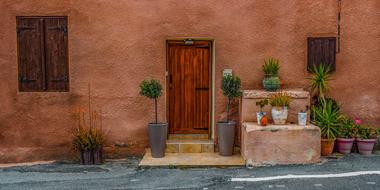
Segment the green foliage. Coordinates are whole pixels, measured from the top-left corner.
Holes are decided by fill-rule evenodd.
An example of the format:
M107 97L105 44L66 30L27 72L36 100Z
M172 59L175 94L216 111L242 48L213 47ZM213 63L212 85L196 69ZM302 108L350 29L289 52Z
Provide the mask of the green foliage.
M263 85L265 89L265 90L270 91L276 91L280 86L280 80L278 76L272 76L270 77L265 77L263 80Z
M229 119L229 110L231 101L236 99L242 96L242 92L240 88L241 86L241 82L239 77L230 75L232 74L228 74L224 76L223 75L222 83L222 87L223 95L227 97L228 101L227 108L227 122Z
M240 88L241 84L240 78L238 77L233 76L229 74L224 76L223 75L222 83L222 87L223 95L227 97L229 100L233 100L239 98L242 94L242 92Z
M311 113L313 117L313 123L319 127L320 127L321 131L321 137L325 139L333 139L338 135L338 131L340 123L339 124L340 118L340 109L338 108L334 108L333 103L333 101L329 100L321 100L321 104L312 106Z
M104 135L101 129L95 128L81 127L77 127L79 128L76 128L73 134L73 145L74 149L79 151L88 150L94 150L100 147L104 144Z
M285 93L281 92L280 92L278 93L277 93L272 96L271 97L270 104L274 107L282 107L287 106L285 107L289 106L291 99L292 98Z
M264 106L268 105L269 102L267 98L264 99L256 102L256 106L259 106L260 107L260 111L261 113Z
M331 81L331 74L330 76L331 71L330 66L327 67L322 63L317 66L314 65L314 67L312 71L312 76L309 80L311 81L311 85L312 93L318 96L323 98L327 90L328 82L330 79Z
M161 96L162 92L162 87L159 81L153 79L151 80L145 80L141 82L140 87L140 95L147 97L151 99L156 99Z
M339 125L338 132L337 136L341 138L352 138L356 136L356 131L355 133L356 126L355 122L353 120L346 116L341 115L339 119Z
M151 80L143 80L140 84L140 95L147 97L151 99L154 99L155 113L155 123L158 123L157 103L157 98L159 98L162 94L162 87L159 81L153 79Z
M267 75L277 76L278 74L279 68L280 68L279 64L279 60L278 59L270 58L268 60L264 60L264 65L262 67L264 74Z
M362 139L377 139L380 134L380 129L375 129L370 127L366 127L358 126L358 136L356 136Z

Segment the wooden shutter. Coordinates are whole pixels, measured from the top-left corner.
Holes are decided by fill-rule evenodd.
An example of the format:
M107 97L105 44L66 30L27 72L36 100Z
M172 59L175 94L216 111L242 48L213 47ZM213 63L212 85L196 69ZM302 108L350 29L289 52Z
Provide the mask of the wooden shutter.
M44 63L43 48L44 47L43 42L42 36L43 20L36 18L17 18L17 32L18 50L19 84L19 91L43 91L43 81L44 71L43 67Z
M311 37L309 38L308 39L308 63L307 68L309 71L313 69L314 66L317 66L322 63L334 70L336 69L335 59L336 61L336 38L334 37Z
M46 75L46 82L48 91L69 91L69 84L68 59L68 51L67 26L67 19L64 17L60 18L45 18L45 41Z

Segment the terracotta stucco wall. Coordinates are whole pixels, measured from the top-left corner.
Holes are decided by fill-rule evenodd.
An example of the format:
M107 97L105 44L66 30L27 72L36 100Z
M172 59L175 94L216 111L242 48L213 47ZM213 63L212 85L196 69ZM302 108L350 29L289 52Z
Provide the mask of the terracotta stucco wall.
M219 88L223 68L230 68L241 77L243 89L261 88L262 73L261 68L264 59L270 57L279 58L281 63L280 75L288 88L308 86L306 68L306 37L324 35L335 36L336 30L337 0L254 0L250 1L190 0L183 1L171 0L154 1L142 0L19 0L2 0L0 4L0 88L0 162L7 162L44 159L61 159L70 157L70 132L75 125L75 120L72 113L74 107L85 103L88 83L91 83L95 106L101 107L104 115L103 124L109 140L108 145L112 146L116 143L131 143L130 151L134 153L141 152L147 145L147 123L153 119L153 107L150 101L140 96L138 86L142 79L154 77L165 83L165 39L179 37L207 37L215 40L216 102L215 120L219 119L224 111L225 101ZM341 103L344 111L351 116L362 117L366 123L380 125L380 78L378 74L380 70L380 2L376 0L343 0L342 17L342 40L341 51L337 56L337 70L331 83L330 94ZM69 45L70 93L18 93L17 71L16 16L28 16L67 15L69 19ZM159 119L165 120L166 99L161 97L159 105Z

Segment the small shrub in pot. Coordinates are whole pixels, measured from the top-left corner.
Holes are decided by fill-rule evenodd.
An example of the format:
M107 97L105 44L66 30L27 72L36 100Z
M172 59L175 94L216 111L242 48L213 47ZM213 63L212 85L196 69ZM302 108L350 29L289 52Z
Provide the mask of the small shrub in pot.
M229 115L231 102L239 98L242 94L240 87L241 83L240 78L238 77L233 76L230 74L226 74L228 75L223 76L222 83L222 87L223 95L226 96L228 101L227 106L227 116L225 121L219 121L218 124L217 128L218 132L218 136L219 154L223 156L231 156L233 152L234 143L235 135L235 128L236 122L230 120Z
M256 102L256 106L259 106L260 108L260 112L257 112L256 115L258 125L265 126L267 125L268 120L266 114L266 112L263 112L263 108L267 105L268 105L269 102L267 98L261 100Z
M355 122L348 117L346 116L341 116L339 119L339 125L336 142L337 151L340 153L344 154L348 154L351 153L351 152L355 138L355 129L356 127Z
M359 126L358 129L358 138L356 138L357 145L359 153L363 155L371 155L375 144L380 133L380 130L369 127L365 127Z
M140 93L141 95L154 100L155 116L155 122L150 123L148 124L149 132L149 137L151 150L151 154L153 158L160 158L165 156L165 150L167 135L168 128L167 123L162 123L158 122L157 104L157 100L162 94L162 87L159 81L153 79L151 80L145 80L141 82L140 87Z
M279 125L285 124L287 120L288 114L288 107L290 103L291 98L286 93L282 92L278 92L272 96L271 97L270 103L272 107L271 112L271 114L274 124Z

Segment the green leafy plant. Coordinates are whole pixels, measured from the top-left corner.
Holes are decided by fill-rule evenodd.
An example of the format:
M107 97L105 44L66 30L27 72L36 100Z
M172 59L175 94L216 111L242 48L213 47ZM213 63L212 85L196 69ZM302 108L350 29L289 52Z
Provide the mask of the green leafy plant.
M343 115L339 117L339 125L338 132L337 136L341 138L352 138L356 136L356 132L355 131L356 125L354 121L348 117Z
M358 137L362 139L377 139L380 134L380 129L376 129L369 127L358 126Z
M323 100L320 105L314 105L311 110L313 117L313 123L319 127L320 127L321 131L321 137L325 139L335 139L338 133L339 124L340 116L340 109L338 108L334 108L333 103L331 100Z
M154 99L155 111L155 123L158 123L157 103L157 99L162 95L162 87L159 81L153 79L151 80L145 80L141 82L140 87L140 95L144 96L151 99Z
M329 66L326 67L324 64L320 63L319 66L314 66L312 70L312 77L308 79L311 81L311 87L313 95L316 95L317 97L324 98L325 94L327 90L328 85L328 81L331 80L331 74L330 76L331 70Z
M262 67L263 71L265 75L273 76L277 76L278 74L278 72L280 68L279 64L279 60L278 59L270 58L266 60L264 60L264 65Z
M256 106L259 106L260 107L260 111L261 113L264 106L265 108L266 104L267 106L269 102L267 98L266 98L264 99L263 99L259 101L256 102Z
M271 96L270 101L271 106L276 107L288 107L290 103L291 99L292 98L285 93L283 92L279 92Z
M229 120L229 114L231 101L235 100L241 96L242 96L242 92L240 88L241 86L241 82L239 77L230 75L232 74L228 74L224 76L223 75L222 83L222 87L223 95L227 97L228 101L227 108L227 123Z

